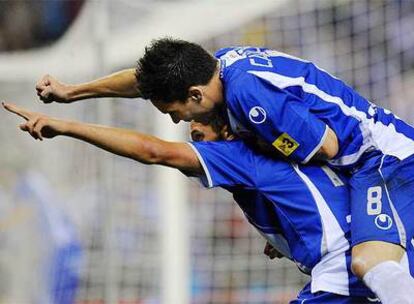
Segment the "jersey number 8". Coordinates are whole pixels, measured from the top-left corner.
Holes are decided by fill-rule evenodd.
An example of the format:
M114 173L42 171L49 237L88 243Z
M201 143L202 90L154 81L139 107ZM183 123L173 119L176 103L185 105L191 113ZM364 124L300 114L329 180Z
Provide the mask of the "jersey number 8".
M381 200L382 196L382 188L379 186L376 186L368 188L367 195L367 214L370 215L376 215L381 214L382 210L382 204Z

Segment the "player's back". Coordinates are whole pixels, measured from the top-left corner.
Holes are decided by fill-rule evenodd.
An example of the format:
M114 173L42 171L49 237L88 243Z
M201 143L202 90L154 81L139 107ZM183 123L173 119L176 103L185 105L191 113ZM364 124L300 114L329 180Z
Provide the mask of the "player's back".
M347 220L349 213L348 191L346 187L346 179L326 167L310 166L299 166L293 163L268 158L251 150L241 141L230 142L210 142L192 143L197 151L205 172L204 184L209 187L220 186L230 191L248 219L270 243L283 250L304 271L312 274L312 291L322 290L340 294L370 295L369 291L350 273L350 253L349 236L350 226ZM279 236L285 237L286 243Z
M384 153L403 159L414 153L414 129L388 111L372 104L345 83L310 62L279 52L263 48L244 47L221 49L216 54L221 63L221 78L224 84L226 101L231 114L235 120L261 137L265 137L269 131L265 125L272 122L269 116L275 116L278 122L287 119L295 120L293 116L289 118L280 117L285 109L284 102L301 102L311 115L316 117L331 128L336 133L339 143L339 152L331 162L334 166L346 166L355 164L363 152L372 149L378 149ZM298 128L286 126L286 130L280 130L280 133L286 132L298 142L298 146L296 159L303 162L306 156L300 156L299 152L307 143L301 143L300 123L297 119ZM269 134L270 138L276 139L280 134ZM295 150L292 155L295 160ZM293 130L291 135L288 130ZM236 128L233 123L232 129Z

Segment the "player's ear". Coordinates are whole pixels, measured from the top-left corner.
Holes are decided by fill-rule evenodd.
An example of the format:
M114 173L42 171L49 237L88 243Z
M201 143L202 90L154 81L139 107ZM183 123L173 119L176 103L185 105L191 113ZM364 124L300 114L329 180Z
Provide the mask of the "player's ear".
M195 102L199 103L201 102L203 97L203 93L201 89L202 88L200 88L196 86L193 86L189 88L189 99L190 99Z

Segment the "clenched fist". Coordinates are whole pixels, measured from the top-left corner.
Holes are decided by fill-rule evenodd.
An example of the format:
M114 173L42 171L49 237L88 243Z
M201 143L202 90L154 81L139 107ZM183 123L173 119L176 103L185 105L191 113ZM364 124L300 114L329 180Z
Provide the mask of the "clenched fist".
M41 100L45 103L57 102L60 103L70 103L70 95L69 97L71 86L58 81L58 80L53 77L49 75L45 75L37 82L36 87L37 94Z

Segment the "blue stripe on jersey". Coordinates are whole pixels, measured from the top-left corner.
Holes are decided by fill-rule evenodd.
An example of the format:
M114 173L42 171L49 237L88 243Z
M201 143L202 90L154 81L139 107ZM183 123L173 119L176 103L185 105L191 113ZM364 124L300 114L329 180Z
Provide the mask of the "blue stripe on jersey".
M299 100L306 106L311 114L334 130L339 140L339 152L331 164L335 166L352 166L358 161L363 152L369 149L379 149L382 153L395 156L402 160L414 153L414 129L410 126L397 118L390 112L375 106L370 103L342 81L334 77L310 62L272 50L261 48L241 47L219 51L216 55L221 61L221 75L225 90L226 101L235 118L259 136L268 141L270 136L268 128L259 128L250 122L248 109L253 106L252 101L239 96L247 96L246 92L250 90L261 103L261 107L277 108L286 106L292 98ZM300 137L308 133L312 134L316 120L309 120L301 131L293 129L289 126L283 125L284 117L273 117L274 127L279 132L292 132L295 136ZM274 98L270 99L268 94L262 95L263 89L240 75L248 73L272 85L274 89ZM298 150L310 151L318 143L312 143L312 140L305 141L291 157L299 161L305 160ZM239 105L246 102L247 107ZM305 145L310 146L307 150Z
M235 198L251 223L271 241L271 236L281 232L287 241L292 259L303 269L311 270L316 290L324 290L346 295L354 288L354 283L350 284L348 279L354 277L349 271L346 258L346 252L349 248L349 234L350 226L346 219L349 213L349 204L346 180L342 175L335 176L319 166L300 166L279 160L268 158L251 150L241 141L229 142L204 142L192 143L193 148L197 151L205 172L211 179L211 186L223 187L233 193ZM359 290L359 286L353 292L362 295L370 294L367 289Z
M396 130L410 138L414 138L414 131L412 126L405 122L388 110L380 107L373 106L374 111L375 109L375 113L373 116L374 121L378 121L382 123L387 126L391 125L395 125Z

